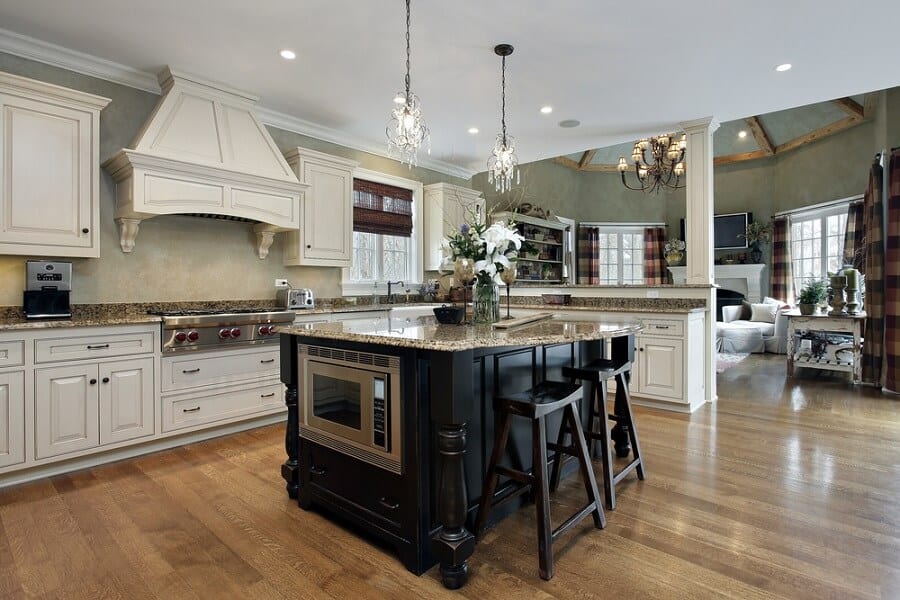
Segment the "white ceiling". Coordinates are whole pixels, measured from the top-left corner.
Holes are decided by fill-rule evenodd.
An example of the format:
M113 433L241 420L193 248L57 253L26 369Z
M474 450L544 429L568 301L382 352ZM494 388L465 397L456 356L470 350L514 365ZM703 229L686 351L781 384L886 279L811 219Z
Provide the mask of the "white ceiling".
M412 0L412 89L420 98L432 136L432 165L482 171L499 126L499 60L491 48L505 41L516 46L507 68L508 129L517 138L520 163L611 145L674 128L680 122L708 116L724 121L900 85L900 73L885 57L900 55L900 1L872 0L862 5L816 0L757 0L745 3L703 0L664 1L646 0L637 4L591 0L453 0ZM0 28L153 74L166 64L261 96L261 105L306 122L323 137L366 149L385 149L384 129L395 92L403 87L405 9L403 0L189 0L78 0L0 0ZM281 48L292 48L299 57L291 63L277 57ZM567 130L556 125L562 119L579 119L582 126ZM787 61L795 66L790 72L776 73L772 67ZM544 103L555 107L551 116L538 113ZM481 130L475 137L466 132L471 125Z

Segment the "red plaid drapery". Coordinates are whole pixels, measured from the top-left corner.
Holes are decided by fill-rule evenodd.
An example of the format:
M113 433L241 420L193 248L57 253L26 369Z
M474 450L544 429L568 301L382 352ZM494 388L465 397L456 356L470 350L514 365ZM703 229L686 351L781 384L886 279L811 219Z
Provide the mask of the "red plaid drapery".
M644 230L644 284L653 285L667 283L667 273L666 264L664 258L664 248L665 228L661 227L649 227Z
M579 226L578 230L577 251L577 282L580 284L600 284L598 259L599 249L598 245L599 235L597 227L587 226Z
M889 195L887 211L887 253L885 265L885 343L885 375L884 388L893 391L900 390L900 337L900 151L895 151L891 154L889 177Z
M865 275L866 298L864 307L867 313L862 354L862 378L864 382L880 386L882 377L884 337L884 268L882 180L883 168L877 160L872 166L864 199L864 219L866 246L864 271Z
M863 271L865 262L865 237L864 214L864 203L860 202L854 202L849 205L847 222L846 226L843 252L845 265L851 265L858 270Z
M790 223L788 217L782 217L774 220L773 227L772 271L771 276L771 292L773 297L793 305L794 297L791 256Z

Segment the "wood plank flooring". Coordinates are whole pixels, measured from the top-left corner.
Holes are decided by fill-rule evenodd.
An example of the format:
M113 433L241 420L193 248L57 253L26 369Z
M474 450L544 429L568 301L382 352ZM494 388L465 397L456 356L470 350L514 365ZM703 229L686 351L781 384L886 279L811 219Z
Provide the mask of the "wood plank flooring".
M783 356L754 355L719 376L719 402L688 415L636 408L648 476L643 483L631 478L620 486L617 511L608 512L609 528L594 531L589 519L556 544L555 577L547 583L538 578L533 506L528 506L486 533L470 563L471 583L456 593L442 589L436 568L418 578L407 572L392 554L314 512L305 512L287 498L278 468L283 459L283 428L274 426L0 491L0 597L103 598L537 598L686 598L895 599L900 591L900 399L848 384L845 376L803 369L787 380ZM580 481L571 477L553 498L554 516L567 514L583 502Z

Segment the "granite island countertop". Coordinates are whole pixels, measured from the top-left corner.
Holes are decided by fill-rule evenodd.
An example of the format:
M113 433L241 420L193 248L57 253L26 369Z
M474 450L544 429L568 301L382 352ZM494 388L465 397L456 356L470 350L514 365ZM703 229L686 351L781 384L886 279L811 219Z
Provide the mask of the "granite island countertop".
M498 329L491 325L447 325L438 323L434 317L420 317L413 319L384 317L360 323L328 323L277 327L278 332L306 337L366 343L428 350L457 351L488 347L545 345L605 339L639 333L642 325L636 320L626 318L618 319L603 316L578 318L554 315L546 319L507 329Z

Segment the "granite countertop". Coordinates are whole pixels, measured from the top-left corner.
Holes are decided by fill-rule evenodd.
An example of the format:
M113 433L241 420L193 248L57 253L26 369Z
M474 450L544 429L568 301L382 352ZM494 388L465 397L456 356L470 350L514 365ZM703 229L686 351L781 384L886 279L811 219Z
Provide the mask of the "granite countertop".
M531 346L605 339L640 332L640 323L630 319L613 319L602 317L580 319L576 318L562 318L557 315L550 318L508 329L496 329L490 325L440 325L434 317L419 317L415 319L393 319L386 317L360 323L329 323L306 326L283 326L277 328L277 332L315 338L358 342L428 350L457 351L488 347L517 346Z
M70 319L49 319L29 320L22 317L16 317L0 318L0 332L6 331L60 328L90 327L157 323L161 322L161 317L145 314L123 314L118 316L104 315L86 315L76 316Z

